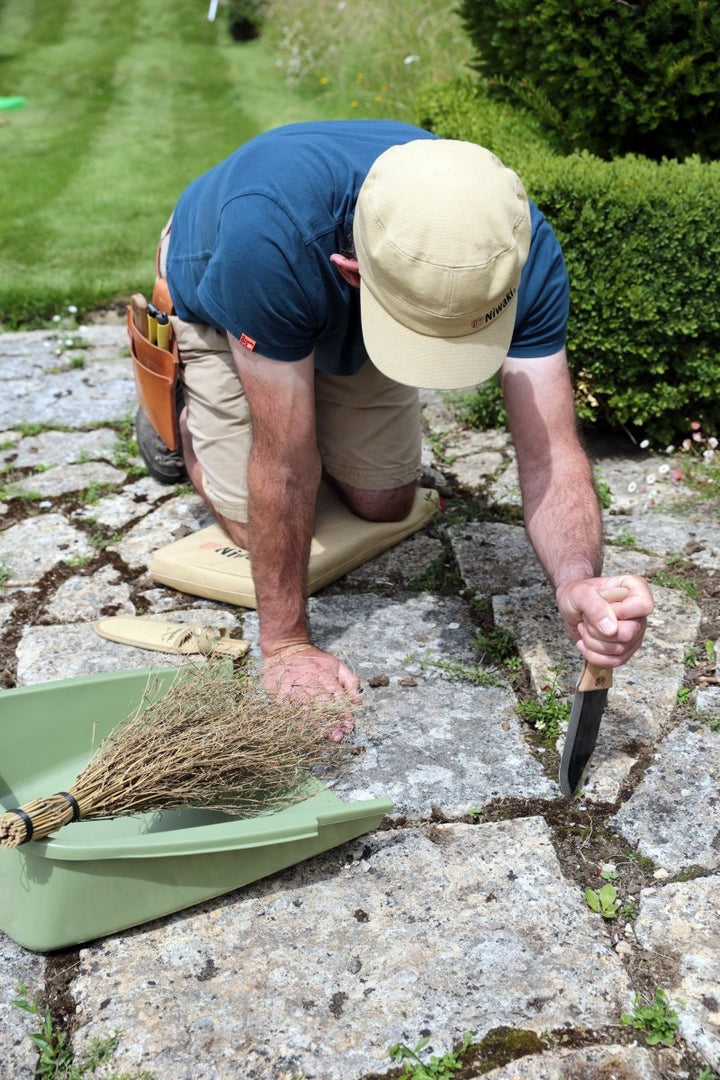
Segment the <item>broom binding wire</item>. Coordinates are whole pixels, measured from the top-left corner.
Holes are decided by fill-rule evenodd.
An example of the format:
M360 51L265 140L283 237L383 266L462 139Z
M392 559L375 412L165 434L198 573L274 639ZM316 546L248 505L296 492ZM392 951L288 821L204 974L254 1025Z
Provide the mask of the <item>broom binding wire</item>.
M220 811L240 817L278 809L307 796L307 775L322 767L337 768L347 756L343 746L328 737L342 715L347 715L352 707L346 700L316 704L274 700L247 674L233 674L222 661L212 661L202 667L181 669L166 693L159 696L157 682L149 682L137 711L104 739L73 785L53 795L37 799L0 815L0 847L15 847L31 840L41 840L73 821L191 807Z

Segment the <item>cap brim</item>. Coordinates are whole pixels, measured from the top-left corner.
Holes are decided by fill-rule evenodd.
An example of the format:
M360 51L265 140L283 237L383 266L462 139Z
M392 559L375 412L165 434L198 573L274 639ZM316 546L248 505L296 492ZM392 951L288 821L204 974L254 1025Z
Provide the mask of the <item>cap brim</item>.
M397 382L426 389L451 390L474 386L492 377L499 369L506 358L513 334L517 304L517 292L502 312L491 323L474 333L457 337L439 337L420 334L391 318L361 279L361 317L364 343L371 361L383 374Z

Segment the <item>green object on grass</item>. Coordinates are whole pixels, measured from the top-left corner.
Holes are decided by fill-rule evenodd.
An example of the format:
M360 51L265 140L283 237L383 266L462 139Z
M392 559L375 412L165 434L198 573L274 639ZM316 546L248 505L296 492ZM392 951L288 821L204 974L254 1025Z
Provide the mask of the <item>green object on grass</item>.
M66 824L55 836L0 851L0 928L23 947L41 952L89 941L183 909L265 877L376 828L393 804L385 798L346 804L314 779L309 797L275 813L240 819L216 812L189 809ZM177 668L138 670L61 680L0 693L0 809L9 810L39 796L65 789L85 766L102 739L137 708L151 677L165 692L177 673Z
M0 96L0 109L6 110L19 108L25 105L25 98L20 96L12 96L8 97L4 96Z

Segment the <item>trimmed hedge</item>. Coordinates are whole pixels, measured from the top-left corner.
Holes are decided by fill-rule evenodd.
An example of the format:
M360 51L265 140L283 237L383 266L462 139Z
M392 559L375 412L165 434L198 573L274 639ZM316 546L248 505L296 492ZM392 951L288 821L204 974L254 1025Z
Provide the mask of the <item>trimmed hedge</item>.
M659 163L631 155L608 163L585 152L564 157L551 154L520 115L511 116L466 85L427 90L417 104L417 122L443 137L484 143L521 175L529 195L545 213L563 247L571 284L571 308L567 349L575 381L578 410L581 419L624 425L659 445L687 435L690 421L701 420L705 431L720 432L720 232L720 162L703 163L697 158Z
M525 102L551 130L562 153L585 149L605 158L634 153L654 158L698 156L710 161L720 153L720 6L711 0L542 0L461 0L459 11L477 54L473 65L485 75L496 93L508 100Z

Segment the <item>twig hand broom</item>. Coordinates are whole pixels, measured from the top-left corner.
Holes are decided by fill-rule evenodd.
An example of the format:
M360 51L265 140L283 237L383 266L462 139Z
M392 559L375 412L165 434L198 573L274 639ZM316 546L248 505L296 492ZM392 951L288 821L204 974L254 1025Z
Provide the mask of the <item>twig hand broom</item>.
M209 662L203 667L181 669L166 694L159 698L157 687L149 685L135 714L108 735L72 786L65 791L35 800L0 816L0 847L13 848L33 839L41 840L71 821L119 816L182 807L204 808L244 817L279 808L306 797L309 769L339 764L345 752L327 736L348 709L347 703L323 703L322 707L270 699L258 682L245 675L232 674L225 664Z

